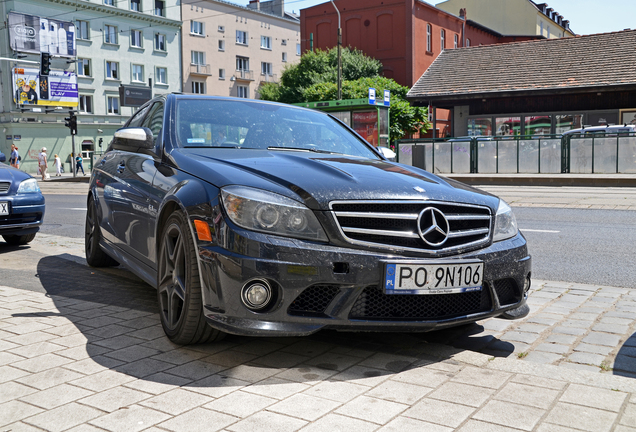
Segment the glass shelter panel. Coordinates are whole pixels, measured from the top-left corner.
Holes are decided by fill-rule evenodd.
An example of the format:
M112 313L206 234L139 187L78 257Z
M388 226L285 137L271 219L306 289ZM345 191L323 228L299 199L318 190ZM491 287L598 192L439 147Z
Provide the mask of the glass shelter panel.
M386 147L389 147L389 109L378 109L378 119L379 137L379 141L378 145Z
M378 120L378 109L372 109L374 110L364 112L354 111L352 114L352 128L360 135L372 145L377 146L378 144L378 132L377 128Z
M618 173L636 173L636 136L630 136L628 137L619 137L619 141L618 154L619 158L618 161Z
M519 173L539 173L539 140L519 140Z
M570 173L592 173L592 138L572 138L570 141Z
M541 139L540 142L541 147L540 162L540 173L561 173L561 138L557 139Z
M455 142L451 144L452 146L452 152L453 162L452 173L470 173L470 142Z
M594 141L594 173L616 173L617 137L597 137L593 139Z
M517 140L506 139L508 140L498 140L497 168L497 172L502 173L517 173Z
M478 173L496 173L496 141L477 141L478 165Z
M435 154L434 155L434 166L433 173L451 173L451 147L452 143L436 143L433 145ZM427 166L428 169L428 163Z

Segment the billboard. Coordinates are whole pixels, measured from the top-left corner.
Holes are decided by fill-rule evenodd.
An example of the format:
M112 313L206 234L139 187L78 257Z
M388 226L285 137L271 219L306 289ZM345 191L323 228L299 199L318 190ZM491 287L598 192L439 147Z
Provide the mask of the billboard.
M53 55L58 55L64 57L76 57L75 30L75 26L72 22L68 22L12 12L8 13L8 21L10 46L14 51L38 54L41 52L47 52Z
M12 68L12 75L14 102L19 105L59 106L68 107L77 107L78 103L78 92L77 77L74 72L58 71L51 70L48 77L39 75L39 69L31 68Z

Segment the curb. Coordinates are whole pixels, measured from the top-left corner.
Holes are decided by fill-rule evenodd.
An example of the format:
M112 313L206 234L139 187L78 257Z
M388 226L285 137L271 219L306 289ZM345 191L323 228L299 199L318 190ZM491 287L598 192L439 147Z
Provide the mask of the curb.
M495 175L497 176L485 175L477 175L463 174L459 175L451 174L442 174L442 176L471 185L519 186L564 186L587 187L636 187L636 176L597 176L593 175L575 176L565 175L545 176Z

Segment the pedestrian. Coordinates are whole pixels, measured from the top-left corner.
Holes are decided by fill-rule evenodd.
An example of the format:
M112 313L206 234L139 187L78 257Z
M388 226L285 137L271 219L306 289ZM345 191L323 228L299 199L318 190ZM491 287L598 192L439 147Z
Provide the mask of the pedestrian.
M75 159L76 163L76 176L81 168L81 170L84 176L86 175L83 168L83 160L80 154L78 154Z
M48 150L44 146L38 156L39 169L40 169L41 176L43 181L46 180L47 175L47 170L48 166L47 157L46 151Z
M15 168L19 169L20 161L21 161L21 157L19 156L18 147L13 144L12 144L11 148L10 161L10 165Z
M56 169L56 176L61 176L61 167L62 169L61 161L60 157L56 154L54 156L54 162Z

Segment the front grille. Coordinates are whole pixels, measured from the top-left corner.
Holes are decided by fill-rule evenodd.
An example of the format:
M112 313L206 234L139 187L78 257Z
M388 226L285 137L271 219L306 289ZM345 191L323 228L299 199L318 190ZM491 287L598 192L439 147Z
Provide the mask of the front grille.
M415 202L411 201L348 201L346 202L332 202L330 206L336 221L346 241L351 243L384 248L414 250L438 254L454 251L464 251L481 247L489 242L492 216L489 207L428 201ZM440 245L432 245L425 242L419 234L426 230L427 226L418 227L420 213L431 206L442 212L448 222L448 238ZM426 225L425 217L421 219L422 225Z
M324 311L339 292L339 288L331 285L316 285L306 289L292 302L288 308L288 313L291 315L302 316L311 316L315 317L320 316L324 316Z
M351 310L349 317L353 319L378 320L411 321L448 319L474 313L489 311L491 307L490 295L485 285L482 290L465 293L421 295L409 294L386 294L377 286L369 286L362 291Z
M513 279L510 278L506 279L502 279L494 281L494 285L495 291L499 299L500 305L506 305L510 304L517 303L520 299L519 291L516 283Z
M7 225L19 224L30 223L36 222L42 219L42 213L17 213L4 216L0 216L0 226Z
M5 193L9 190L11 183L9 182L0 182L0 193Z

